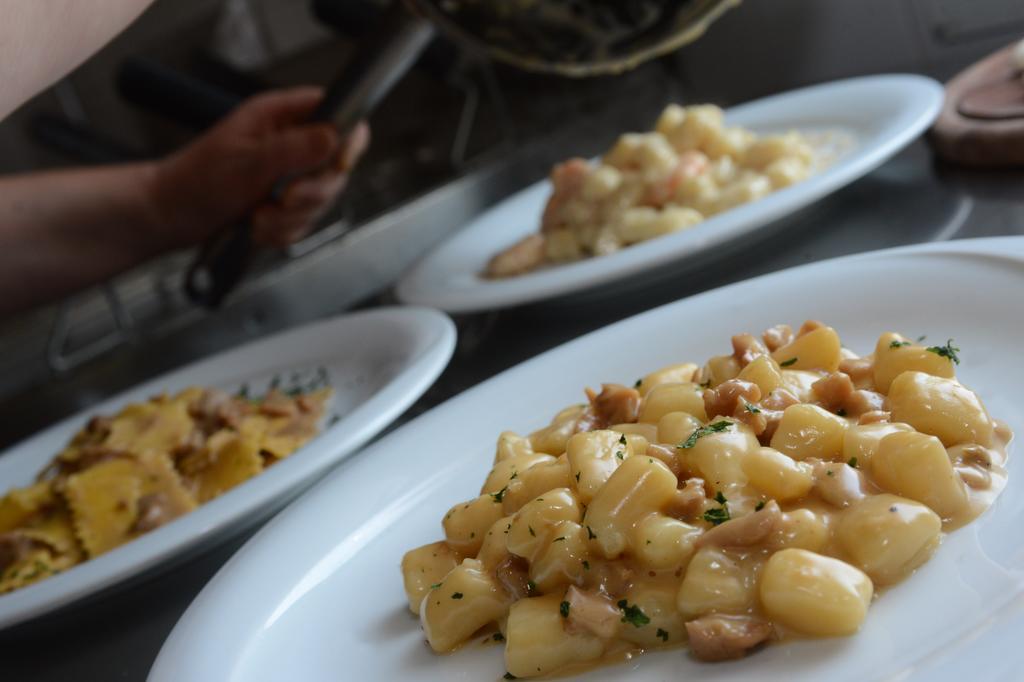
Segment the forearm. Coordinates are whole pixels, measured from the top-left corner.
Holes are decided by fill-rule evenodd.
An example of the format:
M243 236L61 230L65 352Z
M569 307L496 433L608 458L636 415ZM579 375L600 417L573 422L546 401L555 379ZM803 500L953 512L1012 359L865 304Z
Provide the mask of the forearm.
M153 198L155 163L144 163L0 177L0 316L55 299L92 284L103 281L151 257L167 246L162 241L158 227L161 216Z

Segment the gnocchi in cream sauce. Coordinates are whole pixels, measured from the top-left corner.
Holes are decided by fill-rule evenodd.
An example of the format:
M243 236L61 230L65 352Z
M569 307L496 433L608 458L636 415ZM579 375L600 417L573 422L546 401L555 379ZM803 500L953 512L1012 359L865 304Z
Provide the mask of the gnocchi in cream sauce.
M725 126L723 110L713 105L683 107L671 104L662 113L653 132L624 134L596 164L577 157L555 166L551 173L552 192L543 211L540 230L496 255L488 264L485 275L495 278L519 275L542 266L609 254L629 245L693 227L710 216L757 199L807 178L828 160L827 145L821 145L823 153L817 154L811 137L797 132L760 136L744 128Z
M493 465L478 495L453 506L442 520L443 539L409 551L401 563L408 602L434 652L447 653L469 642L503 642L506 677L526 678L570 673L660 648L687 646L691 656L707 662L738 658L786 638L851 636L860 629L880 590L909 576L935 553L945 534L981 515L1005 485L1009 428L991 417L979 397L955 378L959 350L952 342L930 347L894 333L882 334L871 354L860 357L844 347L835 329L810 320L796 332L786 325L732 337L732 350L701 365L682 363L651 372L631 385L605 384L600 392L587 390L588 403L562 409L549 424L525 436L506 431L498 437Z

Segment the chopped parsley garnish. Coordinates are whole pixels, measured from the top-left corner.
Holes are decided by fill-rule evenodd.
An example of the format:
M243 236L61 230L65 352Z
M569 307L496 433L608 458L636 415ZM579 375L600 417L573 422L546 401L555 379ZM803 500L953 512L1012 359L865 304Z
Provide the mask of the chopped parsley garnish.
M516 479L518 475L518 473L517 471L513 471L511 476L510 477L509 481Z
M506 492L508 488L507 484L500 490L496 493L492 493L490 494L493 499L494 503L501 503Z
M505 638L503 634L499 632L495 632L492 637L493 641L498 642L506 641L505 640Z
M710 509L704 512L703 517L704 520L716 526L731 519L728 509L724 507Z
M560 536L556 538L551 542L565 541L564 540L566 539L565 536Z
M889 349L894 349L910 345L910 341L901 341L893 340L889 345Z
M925 335L921 335L915 340L919 343L925 340L928 337Z
M430 587L430 589L436 589L442 586L443 583L439 582L438 583L432 584Z
M531 536L536 537L536 534L532 526L528 526L528 529Z
M723 420L698 428L682 443L676 446L679 449L688 449L693 447L701 437L712 434L726 431L733 423Z
M527 582L527 588L529 593L533 593L537 591L536 585L534 581L531 580Z
M755 506L754 511L759 511L764 508L766 503L764 500L760 500Z
M857 457L852 457L848 460L847 464L852 468L856 469L858 465L857 462L858 462Z
M582 563L584 569L586 570L590 570L590 565L588 560L583 560Z
M503 677L503 679L510 680L518 679L516 676L508 672L506 672Z
M626 600L621 600L616 604L624 614L620 622L632 624L635 627L639 628L650 623L650 619L637 605L629 605Z
M460 592L454 592L451 596L452 599L462 599L464 595Z
M716 526L726 521L730 520L731 516L727 506L727 499L721 491L718 491L714 499L721 505L719 508L713 508L705 511L702 518L709 523Z
M662 640L663 642L667 642L669 636L668 632L661 628L657 628L656 636Z
M587 526L586 526L588 533L588 539L596 539L597 536L593 532L589 525Z
M639 388L642 384L642 379L637 379L634 384L634 389Z
M933 346L926 348L927 351L935 353L941 357L945 357L952 361L955 364L959 365L960 361L957 353L961 350L953 345L953 339L949 339L946 345L942 346Z
M834 474L833 470L829 469L828 471L827 469L826 475L830 477L834 476Z
M619 444L623 445L623 446L627 445L627 441L626 437L624 434L620 435Z
M578 483L580 480L580 472L577 472L575 475L575 479Z
M615 455L617 459L622 460L624 457L624 452L620 450L621 451L616 451Z
M239 388L235 396L242 399L248 399L250 390L248 384L242 384Z
M744 402L744 409L749 413L754 414L758 414L762 410L755 405L749 402Z
M562 618L568 618L570 609L570 605L568 601L562 601L559 607L559 611Z
M796 356L785 361L779 363L780 367L787 367L791 366L796 363L798 359Z

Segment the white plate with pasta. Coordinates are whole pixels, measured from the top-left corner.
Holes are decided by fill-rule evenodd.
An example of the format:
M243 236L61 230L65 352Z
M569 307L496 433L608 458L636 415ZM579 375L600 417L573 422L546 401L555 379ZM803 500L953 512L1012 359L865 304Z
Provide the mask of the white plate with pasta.
M472 572L474 559L451 563L436 574L432 562L449 560L441 554L474 542L463 506L476 508L483 502L531 506L553 504L525 498L513 479L532 486L540 469L507 470L481 491L479 482L495 475L495 441L507 429L524 435L544 426L553 414L584 397L580 389L613 381L647 391L641 410L652 409L653 384L672 380L671 372L652 380L651 370L730 352L729 338L740 330L759 331L785 320L826 319L852 351L889 353L879 385L890 384L887 410L928 430L915 416L896 413L921 401L894 396L917 381L953 381L909 371L891 376L901 362L948 377L954 372L1011 431L1024 432L1024 408L1017 389L1024 380L1018 340L1024 333L1016 295L1024 286L1024 238L1001 238L897 249L813 264L735 284L650 311L575 340L488 380L406 425L347 463L263 529L210 581L177 624L151 669L151 682L302 679L314 682L339 679L498 680L515 665L517 677L538 675L528 665L546 666L567 652L585 651L593 664L594 646L560 648L570 636L559 616L577 617L564 584L548 585L553 573L533 573L522 597L505 623L502 608L483 616L503 623L504 639L492 625L470 634L478 614L450 610L479 603L481 583L498 595L497 569ZM1024 632L1024 542L1018 528L1024 507L1019 456L1011 442L1007 485L993 505L970 523L939 537L937 514L906 498L921 494L908 488L898 500L872 494L872 505L904 512L894 517L922 523L896 564L874 563L869 550L860 563L879 585L929 558L917 571L870 602L870 581L861 570L834 559L853 577L846 605L829 618L806 618L786 607L800 599L775 599L776 627L829 628L852 636L794 638L770 644L740 660L705 664L681 648L658 649L679 642L678 617L633 594L618 602L612 632L644 634L648 652L579 673L584 679L845 680L999 680L1013 678L1024 659L1015 643ZM513 518L507 547L544 537L548 548L606 541L608 503L589 498L587 533L564 516L556 538L549 521ZM773 501L759 506L740 489L721 487L722 499L705 491L703 528L724 514L776 514ZM666 465L637 455L635 437L650 426L612 438L626 461L604 460L614 471L605 488L634 470L650 470L650 481L668 476ZM824 402L827 408L799 406L844 429L883 417L852 418L879 409L868 390L865 404ZM751 365L804 377L790 353L812 364L810 342L803 337ZM547 495L579 501L594 471L574 480L550 456L538 458L564 487ZM685 448L744 430L738 419L715 417L678 446ZM870 468L873 476L888 476L868 455L869 445L858 461L831 461L837 481L848 481ZM468 640L449 655L434 654L410 605L409 587L422 591L431 644L443 650ZM785 425L785 411L764 457L777 460L801 424ZM920 441L948 469L951 463L937 438L921 433L893 433L888 438ZM872 516L861 515L835 536L853 542ZM402 559L411 550L447 537L449 549ZM539 453L548 438L558 438L557 428L529 438ZM691 380L700 383L731 363L724 359ZM592 553L584 570L603 570L600 557ZM988 472L993 481L1004 481L999 459ZM833 480L818 461L815 482ZM524 441L513 438L498 446L515 450ZM799 565L791 556L775 574ZM629 573L632 581L645 581L646 571ZM878 462L896 461L877 447ZM676 411L676 426L694 419ZM831 338L832 331L820 331L809 338ZM629 544L640 557L646 544ZM901 329L907 338L880 334ZM521 619L532 608L538 620ZM590 517L603 507L605 520Z
M629 278L635 282L656 269L697 267L702 254L737 240L845 186L874 169L923 132L935 118L943 98L942 86L928 78L911 75L878 75L828 83L773 96L727 109L723 125L712 107L668 108L652 133L624 135L600 163L574 159L552 172L559 193L552 198L552 181L542 179L484 212L423 258L397 285L400 300L453 312L471 312L518 305L569 295ZM493 277L487 272L496 266L507 276ZM494 257L501 252L510 254L503 262Z
M0 464L0 600L0 629L27 620L141 575L262 520L391 423L429 387L447 364L455 343L454 325L443 313L421 308L385 308L330 318L285 331L199 361L139 385L60 422L2 453Z

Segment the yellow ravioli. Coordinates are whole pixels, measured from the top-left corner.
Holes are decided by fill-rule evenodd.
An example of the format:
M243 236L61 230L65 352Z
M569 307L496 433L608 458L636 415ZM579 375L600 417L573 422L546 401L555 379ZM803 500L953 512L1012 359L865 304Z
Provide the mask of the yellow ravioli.
M111 424L111 430L103 444L108 448L137 454L148 451L168 453L186 442L193 429L193 422L188 414L186 404L181 402L168 401L160 403L150 402L130 405L123 409Z
M207 465L196 473L191 480L199 502L204 503L256 475L262 471L263 463L259 447L256 441L236 436L232 431L220 431L212 436L208 442Z
M110 459L69 477L66 484L64 493L71 512L77 534L89 557L96 556L116 547L145 531L147 503L159 499L164 522L191 511L197 504L186 490L166 454L148 453L138 457Z
M41 482L24 488L13 489L0 499L0 533L13 530L24 524L27 520L47 506L54 502L55 497L49 482Z

